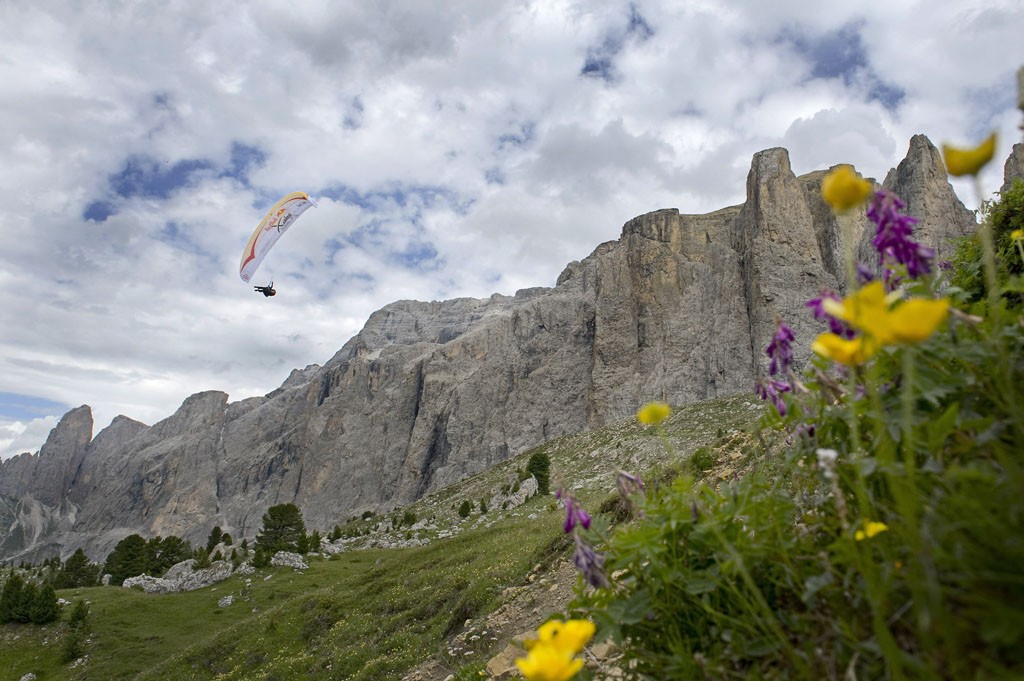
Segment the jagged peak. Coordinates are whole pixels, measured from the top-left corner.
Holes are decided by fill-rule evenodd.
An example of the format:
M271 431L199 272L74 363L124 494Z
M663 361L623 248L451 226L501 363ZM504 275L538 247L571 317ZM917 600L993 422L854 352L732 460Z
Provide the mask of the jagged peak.
M754 153L748 178L748 187L751 178L772 177L785 174L793 175L788 150L781 147L774 147Z
M50 432L46 441L40 449L40 454L44 454L54 447L60 448L64 446L70 441L78 442L82 447L92 440L93 422L93 414L89 405L82 405L66 412Z
M1015 179L1024 179L1024 143L1015 143L1004 165L1004 182L1000 189L1000 193L1004 193L1010 189Z

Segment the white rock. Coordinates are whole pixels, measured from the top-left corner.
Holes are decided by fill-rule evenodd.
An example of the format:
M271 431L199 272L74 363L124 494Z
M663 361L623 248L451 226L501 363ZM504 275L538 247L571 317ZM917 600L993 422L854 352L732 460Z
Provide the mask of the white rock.
M308 566L304 561L300 554L290 552L280 551L275 554L271 560L271 565L277 567L291 567L296 570L307 570Z

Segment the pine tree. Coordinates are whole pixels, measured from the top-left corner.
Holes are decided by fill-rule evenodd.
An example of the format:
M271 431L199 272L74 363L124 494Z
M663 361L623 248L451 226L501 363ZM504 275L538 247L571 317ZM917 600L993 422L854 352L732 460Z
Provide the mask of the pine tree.
M38 589L29 610L29 619L34 624L40 625L49 623L59 619L60 611L55 591L52 585L48 583Z
M121 585L126 578L146 574L149 567L149 552L146 540L136 533L122 539L108 557L103 570L111 575L111 583Z
M88 603L83 600L76 600L70 612L68 620L69 626L73 628L84 628L90 615L90 609Z
M543 495L549 494L550 490L550 457L544 452L536 452L529 459L526 469L527 473L531 474L537 480L538 486L538 494Z
M97 583L98 579L99 566L90 561L80 547L68 559L57 573L55 579L55 587L60 589L93 586Z
M15 614L15 622L23 623L27 623L31 621L31 613L37 597L39 589L35 583L31 581L26 581L20 596L19 602Z
M298 551L300 544L306 542L305 528L301 513L295 504L288 503L273 506L269 508L262 518L263 525L256 539L256 547L272 555L278 551Z
M194 561L192 568L195 570L205 569L211 567L211 559L205 548L201 546L195 549L193 556Z
M175 535L171 535L162 539L158 537L150 541L147 546L148 552L148 573L155 576L161 576L174 565L191 557L193 552L190 543Z
M222 529L218 526L213 526L207 540L206 549L207 553L212 553L217 544L221 542L223 534Z
M0 592L0 624L14 622L18 621L19 614L22 602L22 596L25 584L20 574L12 572L5 583L2 592Z

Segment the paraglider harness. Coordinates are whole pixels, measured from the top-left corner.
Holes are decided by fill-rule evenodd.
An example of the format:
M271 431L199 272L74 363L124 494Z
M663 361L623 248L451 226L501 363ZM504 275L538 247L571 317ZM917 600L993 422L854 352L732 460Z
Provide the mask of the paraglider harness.
M267 286L254 286L254 290L261 293L266 297L270 297L276 295L276 291L273 287L273 281Z

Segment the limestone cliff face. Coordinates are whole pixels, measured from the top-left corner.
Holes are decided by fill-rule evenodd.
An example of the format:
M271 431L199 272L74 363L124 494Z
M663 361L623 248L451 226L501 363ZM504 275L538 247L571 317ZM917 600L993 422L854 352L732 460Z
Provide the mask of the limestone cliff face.
M1004 182L1000 190L1002 193L1008 191L1012 185L1015 179L1024 179L1024 143L1017 143L1012 148L1011 153L1004 165Z
M940 152L924 135L915 135L911 140L907 157L894 169L889 172L882 186L895 193L906 202L906 212L920 220L915 228L915 238L935 248L937 261L949 260L956 250L956 240L972 233L976 226L976 220L973 212L965 208L956 197L947 180L947 176ZM872 233L867 235L869 244Z
M823 170L796 178L784 148L755 154L748 177L746 202L701 216L663 209L626 222L619 240L599 245L590 256L566 266L554 288L525 289L512 296L428 302L400 301L384 306L327 364L294 371L281 387L263 397L231 403L223 392L203 392L189 398L174 415L151 427L120 417L91 440L92 420L87 406L69 412L38 455L24 455L0 464L0 537L2 557L38 558L58 552L65 557L79 547L100 559L126 534L177 535L201 543L215 524L237 537L255 536L266 508L286 501L300 505L309 528L326 528L366 509L392 509L551 438L599 426L632 414L645 400L658 399L677 404L752 390L778 315L798 332L798 360L806 358L810 341L820 330L803 306L823 288L842 289L844 241L858 246L871 238L864 217L835 217L819 198ZM913 138L908 156L884 181L921 217L920 234L935 241L970 230L970 214L954 196L934 147L923 137Z

